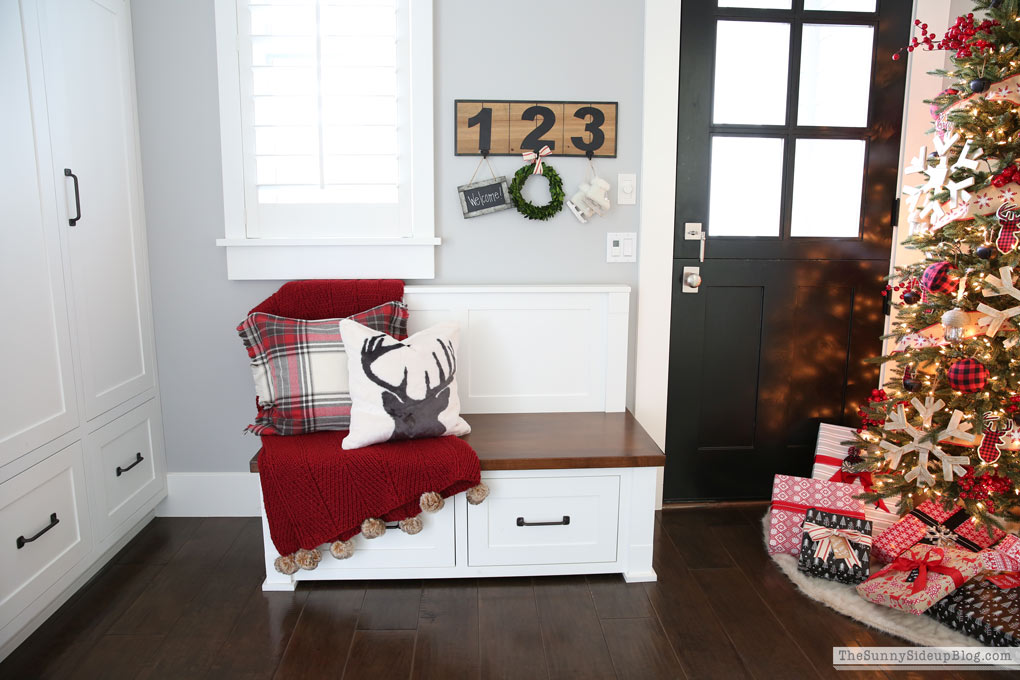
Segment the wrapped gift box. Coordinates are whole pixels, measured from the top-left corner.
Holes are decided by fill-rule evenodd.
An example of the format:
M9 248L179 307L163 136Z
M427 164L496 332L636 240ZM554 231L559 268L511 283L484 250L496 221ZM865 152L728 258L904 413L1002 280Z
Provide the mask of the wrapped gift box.
M851 485L783 475L775 475L770 509L769 552L799 555L803 531L802 526L808 509L815 508L861 519L865 518L862 503L853 497L859 490Z
M845 463L850 448L841 442L853 441L856 435L852 428L822 423L819 428L812 474L813 479L860 485L857 495L871 490L871 480L870 473L852 473L846 468L851 466ZM875 504L865 502L864 511L867 518L872 524L873 535L877 536L901 519L893 510L892 501L887 501Z
M870 578L857 586L858 593L869 601L916 614L920 614L979 574L982 569L981 559L978 555L965 550L948 547L944 548L918 543Z
M1004 532L994 528L991 537L984 527L974 523L965 508L955 506L946 511L941 504L927 500L894 525L877 536L873 541L872 556L877 560L888 563L917 543L956 547L975 552L991 546L1004 536Z
M926 613L948 626L975 638L986 646L1009 647L1020 646L1020 588L1001 588L986 578L979 578L967 583L932 606Z
M870 572L871 523L867 520L811 508L807 510L803 527L804 531L798 565L798 570L814 576L849 584L856 584L865 580Z
M995 550L1015 558L1020 559L1020 538L1012 534L1006 534L999 542L994 545Z
M982 562L984 570L988 572L1020 572L1020 558L1005 552L1001 551L997 548L986 549L979 552Z

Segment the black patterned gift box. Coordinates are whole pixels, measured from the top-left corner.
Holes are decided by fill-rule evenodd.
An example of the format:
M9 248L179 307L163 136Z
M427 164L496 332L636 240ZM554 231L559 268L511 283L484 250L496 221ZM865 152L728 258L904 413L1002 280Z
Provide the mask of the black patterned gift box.
M798 570L814 576L849 584L857 584L866 580L870 574L870 554L872 539L872 525L870 521L811 508L806 512L798 566Z
M926 613L948 626L975 638L986 646L1001 647L1020 647L1020 588L1002 589L987 578L980 578L965 584L928 609Z

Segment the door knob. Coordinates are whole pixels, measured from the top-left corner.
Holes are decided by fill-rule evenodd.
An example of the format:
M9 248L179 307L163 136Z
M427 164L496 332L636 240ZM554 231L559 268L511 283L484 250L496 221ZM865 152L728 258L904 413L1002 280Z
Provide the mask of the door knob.
M702 279L699 267L684 267L681 278L682 290L683 293L697 293L699 288L702 283Z

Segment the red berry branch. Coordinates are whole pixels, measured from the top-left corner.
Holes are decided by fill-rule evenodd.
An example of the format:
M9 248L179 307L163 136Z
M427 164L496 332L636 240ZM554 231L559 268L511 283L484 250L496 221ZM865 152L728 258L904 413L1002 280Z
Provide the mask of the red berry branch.
M1017 165L1011 164L1003 170L992 179L992 185L995 187L1000 188L1009 183L1017 182L1020 183L1020 169Z
M957 481L961 489L960 497L985 502L989 512L995 513L995 505L990 499L997 495L1001 496L1010 492L1013 488L1012 482L1008 477L995 474L986 474L979 477L975 476L973 467L967 466L967 473Z
M998 21L986 19L975 25L973 12L957 17L955 24L949 28L943 37L936 42L936 34L928 31L928 24L916 19L914 23L920 30L920 37L915 36L911 40L910 44L896 52L892 58L897 61L904 50L911 53L916 49L923 48L928 51L937 50L955 50L957 58L968 58L985 51L994 51L993 43L983 38L974 38L981 33L987 34L992 27L1000 25Z

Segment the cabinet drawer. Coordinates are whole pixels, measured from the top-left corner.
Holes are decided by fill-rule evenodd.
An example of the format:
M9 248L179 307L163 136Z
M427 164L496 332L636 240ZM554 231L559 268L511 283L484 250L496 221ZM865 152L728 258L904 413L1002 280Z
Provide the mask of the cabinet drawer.
M616 476L593 476L589 477L504 478L484 479L491 489L488 498L480 505L468 507L468 562L472 566L587 563L592 562L615 562L617 558L620 477Z
M423 513L419 515L423 523L422 531L414 535L407 535L393 524L387 530L383 536L369 540L359 534L354 537L354 554L346 560L336 560L329 552L329 544L321 546L322 560L314 573L327 572L336 570L428 567L453 567L456 562L454 519L454 502L452 498L446 500L443 510L436 513Z
M0 485L0 606L0 629L7 624L89 553L92 544L84 484L85 479L81 444L76 442Z
M104 540L163 488L161 434L157 400L150 400L89 435L87 441L92 511L95 522L97 541Z

